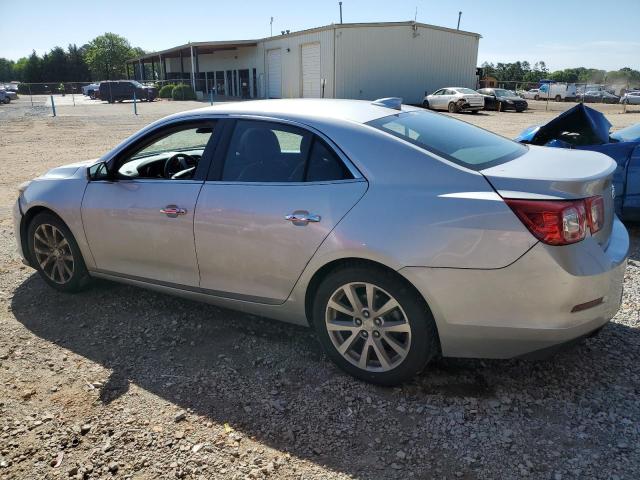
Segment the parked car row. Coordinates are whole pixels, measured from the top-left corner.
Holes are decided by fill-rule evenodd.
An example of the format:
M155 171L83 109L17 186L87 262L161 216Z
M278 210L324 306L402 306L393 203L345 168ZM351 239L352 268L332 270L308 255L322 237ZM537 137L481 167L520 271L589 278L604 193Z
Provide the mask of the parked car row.
M463 87L446 87L438 90L432 94L424 96L422 107L435 110L445 110L451 113L469 112L476 113L480 110L494 110L498 111L513 110L520 112L525 110L529 107L526 101L525 101L513 91L499 88L484 88L477 91Z
M549 97L557 101L572 100L579 102L592 103L605 103L612 104L617 103L633 105L640 105L640 91L629 91L620 96L614 94L605 90L589 90L582 92L577 92L574 97L567 97L563 98L559 95L554 97ZM541 90L536 88L519 93L519 96L524 99L539 100L543 100L547 98Z
M121 102L125 100L131 100L135 97L139 101L154 101L158 94L158 90L153 86L144 85L134 80L119 80L115 81L104 81L97 83L93 83L82 87L82 93L92 99L100 99L110 103Z
M16 100L18 98L17 91L12 88L8 85L0 85L0 103L9 104L12 100Z

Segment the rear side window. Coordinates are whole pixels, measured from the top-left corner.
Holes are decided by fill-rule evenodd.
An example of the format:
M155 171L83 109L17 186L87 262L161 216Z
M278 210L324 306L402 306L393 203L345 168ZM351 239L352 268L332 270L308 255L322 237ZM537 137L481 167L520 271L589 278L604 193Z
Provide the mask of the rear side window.
M462 121L431 112L416 111L402 113L373 120L367 124L379 129L416 145L426 150L470 169L479 170L512 160L527 152L527 147L523 145Z
M339 158L328 147L325 143L316 137L313 142L312 148L309 157L305 181L311 182L324 181L332 181L352 178L350 173Z
M351 174L342 161L321 139L309 131L292 126L269 121L239 120L235 126L225 158L221 180L233 182L304 182L333 181L353 178Z

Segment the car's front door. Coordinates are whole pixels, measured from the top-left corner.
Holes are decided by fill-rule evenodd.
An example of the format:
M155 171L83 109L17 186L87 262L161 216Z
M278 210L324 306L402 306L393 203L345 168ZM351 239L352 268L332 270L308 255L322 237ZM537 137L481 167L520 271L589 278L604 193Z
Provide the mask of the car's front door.
M89 181L82 203L82 216L85 233L97 268L101 272L177 286L199 286L199 277L193 233L193 222L196 200L203 184L212 150L214 123L206 121L198 121L171 125L152 132L118 157L110 165L112 176L103 180Z
M196 210L194 228L202 288L210 294L262 303L277 304L285 301L308 262L327 235L366 191L367 183L345 158L336 153L329 141L305 129L284 123L245 119L228 121L222 148L217 149L209 177L202 189Z
M430 104L431 109L437 109L442 108L442 95L444 94L445 90L446 89L441 89L433 93L429 100Z

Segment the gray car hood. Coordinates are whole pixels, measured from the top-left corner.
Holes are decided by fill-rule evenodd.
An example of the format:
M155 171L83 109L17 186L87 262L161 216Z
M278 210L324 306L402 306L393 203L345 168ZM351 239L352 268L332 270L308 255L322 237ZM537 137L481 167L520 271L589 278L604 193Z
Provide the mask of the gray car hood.
M37 179L64 179L73 177L81 167L87 167L91 165L97 161L97 159L77 162L53 168Z

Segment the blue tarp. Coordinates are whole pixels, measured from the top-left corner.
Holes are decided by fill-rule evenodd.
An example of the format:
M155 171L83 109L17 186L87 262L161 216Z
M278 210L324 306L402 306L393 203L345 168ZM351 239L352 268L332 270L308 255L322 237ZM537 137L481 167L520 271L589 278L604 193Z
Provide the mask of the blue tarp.
M591 139L590 144L603 144L609 142L609 132L611 127L610 123L602 113L581 103L564 112L544 125L528 129L515 140L538 145L545 145L548 141L559 139L564 132L573 132L580 133L581 136Z

